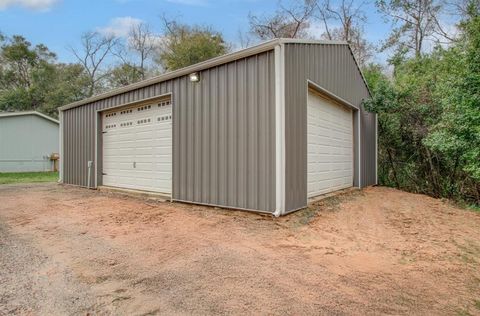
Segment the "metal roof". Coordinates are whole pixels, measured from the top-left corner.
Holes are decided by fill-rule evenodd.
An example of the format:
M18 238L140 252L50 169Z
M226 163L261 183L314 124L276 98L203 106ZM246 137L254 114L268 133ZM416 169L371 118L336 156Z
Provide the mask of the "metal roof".
M245 49L207 60L190 66L173 71L123 87L118 88L78 101L59 107L58 110L61 111L80 106L130 91L155 84L160 82L179 77L210 68L233 61L254 55L274 49L278 45L291 43L308 44L328 44L345 45L349 46L346 41L314 40L292 39L274 39L258 45ZM368 86L355 58L352 52L352 55L366 85Z
M36 115L43 118L53 122L57 124L59 124L59 121L42 113L35 111L25 111L21 112L0 112L0 118L7 117L23 116L28 115Z

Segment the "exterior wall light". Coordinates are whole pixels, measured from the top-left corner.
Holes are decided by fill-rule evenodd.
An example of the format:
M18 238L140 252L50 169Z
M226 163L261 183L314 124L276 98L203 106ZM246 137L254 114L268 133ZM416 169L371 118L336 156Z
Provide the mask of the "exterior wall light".
M189 77L191 82L199 82L200 80L200 74L197 72L195 72L189 75Z

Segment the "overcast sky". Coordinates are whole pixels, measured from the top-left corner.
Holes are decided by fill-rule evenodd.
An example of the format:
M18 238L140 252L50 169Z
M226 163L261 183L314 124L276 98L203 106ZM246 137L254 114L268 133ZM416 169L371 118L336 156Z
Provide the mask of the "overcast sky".
M19 34L24 36L34 44L41 43L45 44L52 50L57 53L60 61L65 62L75 61L67 47L77 45L82 32L96 30L113 32L120 36L125 35L131 24L140 21L145 21L152 25L155 30L160 32L160 17L163 13L172 18L176 18L185 23L192 24L210 25L225 35L226 40L234 44L238 42L238 30L248 31L248 12L259 14L273 12L278 4L278 0L99 0L95 1L91 0L0 0L0 32L8 35ZM367 38L376 44L388 31L389 25L385 23L374 7L373 3L366 3L363 8L369 20L365 27ZM311 30L312 36L321 33L320 25L312 25Z

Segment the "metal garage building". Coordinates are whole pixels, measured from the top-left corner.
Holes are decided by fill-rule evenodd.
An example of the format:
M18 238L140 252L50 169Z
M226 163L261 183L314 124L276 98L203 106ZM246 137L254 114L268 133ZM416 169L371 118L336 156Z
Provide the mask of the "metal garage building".
M377 130L376 115L363 110L360 103L369 96L368 88L348 45L341 42L276 39L254 47L210 60L81 101L60 108L61 135L61 182L89 187L108 186L150 191L166 194L174 200L265 212L281 215L305 207L310 197L353 186L360 187L376 184L376 170Z

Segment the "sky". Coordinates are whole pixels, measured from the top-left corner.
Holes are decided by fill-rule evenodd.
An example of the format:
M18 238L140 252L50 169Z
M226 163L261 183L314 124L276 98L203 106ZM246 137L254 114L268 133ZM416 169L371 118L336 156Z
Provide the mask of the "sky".
M58 55L58 60L62 62L74 62L75 60L69 48L77 46L80 40L81 34L87 31L109 31L121 36L126 34L131 24L141 21L149 23L155 31L160 32L161 26L160 17L164 14L168 17L189 24L209 25L224 34L226 40L237 47L239 42L238 31L248 31L248 13L261 15L273 13L278 5L278 0L95 0L0 0L0 32L8 36L16 34L22 35L34 44L43 43ZM387 35L390 25L383 20L376 10L373 3L367 3L362 7L368 19L365 27L366 37L375 44ZM320 25L312 25L310 31L313 36L319 35L322 29ZM284 0L285 5L294 0Z

